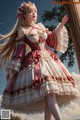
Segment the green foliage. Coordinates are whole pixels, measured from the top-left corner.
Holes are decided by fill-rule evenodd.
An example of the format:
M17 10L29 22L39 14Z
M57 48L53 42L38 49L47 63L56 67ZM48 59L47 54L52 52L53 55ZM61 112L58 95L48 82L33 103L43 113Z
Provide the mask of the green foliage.
M60 6L56 6L53 8L51 9L53 10L45 10L42 16L43 23L44 22L54 20L58 22L62 20L62 17L65 13L64 7L62 5Z
M56 23L57 23L58 25L59 21L60 23L63 17L66 13L66 12L63 5L58 5L56 6L55 6L51 9L53 10L45 10L42 16L42 21L44 22L48 21L49 22L51 22L53 20L55 24ZM69 29L69 24L67 23L66 27L68 31L69 35L69 45L67 51L63 54L60 55L60 58L62 62L66 61L68 66L69 67L73 67L74 63L75 63L74 52L74 44L73 46L71 35ZM52 30L57 26L54 24L52 26L51 23L50 24L50 25L46 25L47 28L49 28L49 30ZM61 0L56 0L59 1ZM57 53L56 50L55 52Z

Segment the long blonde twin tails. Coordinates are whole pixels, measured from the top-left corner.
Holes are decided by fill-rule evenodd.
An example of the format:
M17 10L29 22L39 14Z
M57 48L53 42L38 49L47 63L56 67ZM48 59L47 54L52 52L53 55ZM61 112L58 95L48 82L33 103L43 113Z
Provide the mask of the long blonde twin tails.
M13 28L8 34L4 35L0 34L0 42L4 42L1 44L0 45L0 66L4 67L5 69L5 66L8 60L10 60L12 54L15 47L16 41L15 39L17 35L17 31L20 23L20 21L21 20L17 19L16 23Z

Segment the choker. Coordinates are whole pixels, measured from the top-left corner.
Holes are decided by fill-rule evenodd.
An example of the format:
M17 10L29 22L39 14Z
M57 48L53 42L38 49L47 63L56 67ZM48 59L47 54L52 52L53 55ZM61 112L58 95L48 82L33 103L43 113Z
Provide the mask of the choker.
M35 25L32 25L26 24L26 26L35 27Z

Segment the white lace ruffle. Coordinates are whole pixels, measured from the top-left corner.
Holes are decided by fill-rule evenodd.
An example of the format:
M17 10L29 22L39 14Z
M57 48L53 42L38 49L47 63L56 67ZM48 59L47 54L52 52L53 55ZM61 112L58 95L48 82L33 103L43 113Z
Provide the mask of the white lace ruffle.
M57 41L57 43L56 50L60 52L65 53L68 47L69 39L68 32L65 26L61 27L60 26L61 23L59 23L55 29L54 31L56 35Z
M79 97L79 92L77 86L73 87L71 83L65 83L59 84L61 83L57 83L54 81L47 81L45 82L41 85L41 86L39 91L35 89L30 89L32 90L27 89L24 91L21 90L19 94L17 93L11 97L10 95L4 94L2 103L2 107L8 108L20 111L23 112L21 111L26 111L27 113L27 111L31 113L31 111L34 111L39 112L45 109L45 96L50 93L55 92L56 94L57 100L60 107L61 105L69 102L70 100L75 99L78 97Z
M21 61L19 60L12 60L6 65L6 69L8 72L9 69L14 70L18 72L19 72L21 65Z

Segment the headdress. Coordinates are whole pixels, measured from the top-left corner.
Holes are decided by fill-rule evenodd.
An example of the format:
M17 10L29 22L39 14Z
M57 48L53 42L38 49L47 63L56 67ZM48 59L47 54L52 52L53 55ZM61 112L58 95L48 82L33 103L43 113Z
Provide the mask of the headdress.
M25 3L27 2L23 2L18 9L17 13L18 13L17 17L20 17L24 15L25 13L26 15L26 7L29 7L31 5L35 5L35 4L31 2Z
M17 17L20 17L24 15L25 13L26 15L26 9L25 11L26 4L28 7L28 4L24 3L26 2L23 2L18 9L17 13L18 13Z

